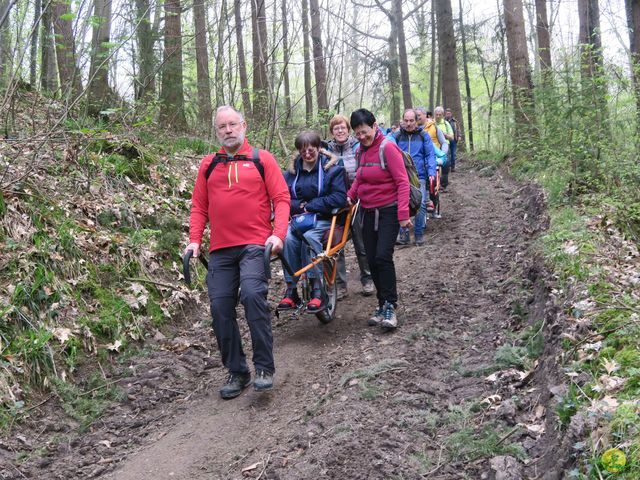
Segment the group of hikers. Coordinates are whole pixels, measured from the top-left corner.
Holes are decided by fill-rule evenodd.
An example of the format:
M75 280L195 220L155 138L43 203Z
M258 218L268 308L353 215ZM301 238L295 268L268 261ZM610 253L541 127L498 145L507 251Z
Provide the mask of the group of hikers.
M250 146L246 138L247 125L242 114L231 106L221 106L215 111L214 128L222 148L202 160L193 190L188 251L199 256L205 226L210 224L209 267L206 279L215 336L228 376L219 393L225 400L238 396L252 381L236 317L238 299L243 305L251 336L255 374L253 384L256 391L271 390L275 371L270 309L267 300L268 283L264 260L265 247L270 245L272 254L281 254L294 272L306 265L323 249L323 240L336 210L360 203L351 227L352 241L358 262L363 296L377 295L377 305L367 324L389 331L396 328L398 299L395 267L393 257L395 244L409 245L409 227L414 226L415 245L423 245L429 203L432 199L430 187L436 179L437 158L445 157L442 166L441 186L446 189L449 171L455 170L455 145L460 137L450 111L437 106L433 117L424 108L406 109L399 127L385 130L368 109L357 109L350 116L336 115L329 121L330 141L324 141L316 131L303 131L294 141L297 154L283 174L273 154ZM306 272L311 285L310 299L304 307L309 313L323 310L322 263ZM404 152L408 153L418 174L422 199L413 224L409 207L410 185ZM297 290L297 277L285 270L286 290L277 310L297 309L302 302ZM347 295L347 277L344 251L340 251L337 271L338 299Z

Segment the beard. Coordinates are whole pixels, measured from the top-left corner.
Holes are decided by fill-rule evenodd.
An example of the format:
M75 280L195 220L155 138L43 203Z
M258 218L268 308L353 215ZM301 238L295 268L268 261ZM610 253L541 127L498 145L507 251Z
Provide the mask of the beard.
M233 151L237 151L243 144L245 139L245 132L243 131L235 135L235 137L230 137L226 139L220 139L221 144L225 149L229 149Z

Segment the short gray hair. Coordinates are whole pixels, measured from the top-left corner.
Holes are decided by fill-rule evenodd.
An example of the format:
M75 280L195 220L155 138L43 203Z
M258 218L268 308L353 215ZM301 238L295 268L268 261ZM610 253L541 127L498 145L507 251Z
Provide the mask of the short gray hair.
M236 113L240 116L240 121L242 122L244 121L244 117L242 113L231 105L222 105L217 108L214 117L214 122L215 124L215 119L218 115L220 113L223 111L227 110L231 110Z
M437 106L434 110L434 114L440 113L444 114L444 108L441 106Z
M404 110L403 115L403 119L406 114L406 113L411 112L415 115L413 116L417 116L416 113L415 109L411 108L408 108Z
M415 107L414 109L416 112L420 112L426 115L426 109L424 107L418 106L420 107Z

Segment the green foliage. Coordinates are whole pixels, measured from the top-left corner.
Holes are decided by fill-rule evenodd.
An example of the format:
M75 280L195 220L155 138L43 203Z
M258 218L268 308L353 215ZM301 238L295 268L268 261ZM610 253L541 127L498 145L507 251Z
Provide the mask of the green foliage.
M110 384L99 375L95 374L89 379L84 391L77 386L59 380L55 381L53 387L57 395L62 401L65 412L80 423L81 430L85 430L96 420L102 415L111 403L120 399L122 395L121 391L115 386Z
M18 336L10 346L10 353L19 357L22 364L25 377L29 383L39 386L43 386L47 377L53 372L53 353L49 345L53 334L44 328L38 328L37 330L29 329L23 334Z
M566 394L560 400L556 408L558 419L562 428L566 428L569 424L573 415L575 415L579 407L584 400L579 394L578 388L572 383L571 383Z
M179 138L172 140L172 152L190 151L196 154L200 155L204 155L216 151L213 145L199 138L183 137L179 137Z

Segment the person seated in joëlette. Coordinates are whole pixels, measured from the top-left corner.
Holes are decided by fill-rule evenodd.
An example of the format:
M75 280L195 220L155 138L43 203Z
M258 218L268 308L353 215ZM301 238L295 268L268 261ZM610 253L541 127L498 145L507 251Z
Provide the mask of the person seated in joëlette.
M298 154L284 174L291 197L291 217L283 251L283 256L294 272L309 264L314 256L323 250L322 242L325 233L331 226L332 210L346 207L346 177L344 167L337 165L337 157L321 148L321 137L317 132L306 131L299 134L294 141ZM306 307L308 311L317 311L322 309L322 265L319 264L307 272L312 287L311 298ZM284 297L278 306L279 311L295 308L301 303L296 286L298 279L285 270L286 291Z

